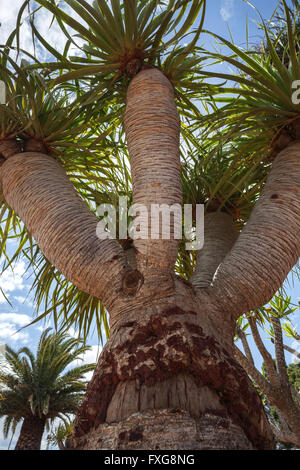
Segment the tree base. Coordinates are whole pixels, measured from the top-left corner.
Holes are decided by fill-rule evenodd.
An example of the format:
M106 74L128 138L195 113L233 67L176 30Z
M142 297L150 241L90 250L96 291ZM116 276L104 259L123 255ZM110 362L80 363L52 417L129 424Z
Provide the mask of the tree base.
M221 345L213 336L205 334L202 327L207 319L190 310L186 311L176 306L166 308L160 303L147 317L141 315L138 321L127 321L113 334L103 350L93 377L88 387L86 398L77 415L69 445L72 449L155 449L157 445L161 449L273 449L273 438L265 416L262 404L246 373L234 359L225 345Z
M163 409L134 414L124 421L110 424L104 423L77 441L77 447L86 450L182 450L253 450L253 446L247 438L242 430L228 418L211 414L205 413L199 418L193 418L184 410L169 410Z

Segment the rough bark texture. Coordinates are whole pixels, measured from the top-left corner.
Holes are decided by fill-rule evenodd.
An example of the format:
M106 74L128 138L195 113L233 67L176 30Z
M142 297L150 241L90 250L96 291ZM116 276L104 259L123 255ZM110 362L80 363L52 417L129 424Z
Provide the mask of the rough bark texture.
M125 128L129 151L133 185L133 204L142 204L147 208L149 216L151 212L150 204L181 204L182 199L181 184L179 146L180 124L179 116L174 101L174 94L173 87L165 76L155 68L142 71L132 80L128 89L125 118ZM152 226L150 221L149 226L149 240L135 240L134 244L137 251L137 267L143 273L150 269L172 271L176 261L178 250L178 240L159 240L151 239L150 234ZM161 239L162 233L161 227L157 234Z
M153 410L143 413L137 413L122 422L102 425L95 431L90 432L82 441L85 450L112 449L124 450L128 449L145 450L229 450L236 450L253 449L242 430L222 413L218 414L208 412L203 414L200 419L192 418L187 412L177 409L171 410L163 409L161 410ZM208 398L203 395L203 399Z
M300 229L300 141L295 141L279 154L274 161L264 189L251 215L250 219L241 233L233 248L219 268L213 284L214 295L219 294L219 299L230 312L234 311L236 319L242 313L255 309L269 301L282 284L291 269L299 259L300 251L299 235Z
M72 283L81 289L97 297L101 297L104 303L109 306L112 292L116 293L122 291L122 278L128 267L124 251L116 240L99 240L95 233L98 220L90 211L84 201L79 197L61 165L51 157L44 154L33 152L26 152L11 157L1 166L1 177L3 194L7 202L21 218L45 255Z
M40 450L42 438L45 426L46 420L37 416L31 414L25 417L22 425L19 438L16 445L15 450Z
M195 271L190 280L193 285L197 288L207 287L211 284L214 275L218 267L237 240L239 233L230 215L222 212L215 213L207 213L204 220L204 244L203 249L197 252L196 267Z
M175 279L173 293L166 298L151 302L142 309L132 309L130 317L124 314L123 323L119 322L104 349L93 377L89 385L86 398L75 419L73 435L68 444L70 448L83 449L129 449L270 449L274 445L261 402L247 375L233 358L232 346L225 340L226 336L214 328L215 317L203 298L201 303L193 293L191 286Z

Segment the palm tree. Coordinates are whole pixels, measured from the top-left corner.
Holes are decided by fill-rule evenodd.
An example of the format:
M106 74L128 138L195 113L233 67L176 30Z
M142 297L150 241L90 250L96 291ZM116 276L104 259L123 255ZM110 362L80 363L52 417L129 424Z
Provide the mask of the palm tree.
M55 333L49 334L50 328L42 333L35 356L29 348L23 347L18 352L7 346L4 356L5 363L0 372L0 387L2 399L0 409L0 416L5 417L4 426L4 434L6 438L11 430L14 434L17 424L22 423L20 434L15 449L20 450L39 450L44 431L56 418L60 418L63 422L67 423L69 417L75 414L83 398L86 387L85 374L94 369L95 364L88 364L72 367L72 363L80 358L89 348L82 345L81 341L69 337L63 333Z
M39 5L53 13L67 38L66 50L61 55L46 42L32 23L33 34L55 59L47 64L32 63L13 73L6 65L9 46L4 51L3 79L11 93L12 100L1 108L5 116L0 151L2 155L1 180L6 218L5 241L11 228L20 241L16 256L20 256L27 241L29 246L28 258L37 265L39 297L50 298L50 284L55 281L54 305L60 304L63 321L75 320L84 330L89 327L94 311L104 320L103 307L110 313L110 338L100 358L83 403L78 411L69 443L72 448L263 449L273 448L273 437L260 400L247 375L234 358L235 322L240 315L266 303L278 289L300 254L299 233L300 182L298 126L300 107L290 102L290 83L299 76L298 55L288 21L291 65L287 69L271 46L269 56L249 54L219 38L231 51L229 56L204 52L197 44L204 20L206 1L112 0L108 5L106 1L65 0L68 9L60 8L53 0L36 0ZM211 222L208 243L197 257L195 273L189 281L174 273L178 255L178 240L132 240L133 251L127 250L116 239L99 240L96 235L98 219L92 212L101 184L114 173L111 182L117 180L126 146L128 151L133 202L149 207L153 204L181 204L184 194L180 148L180 133L188 146L187 129L195 135L201 125L208 139L216 135L219 148L231 139L243 166L249 155L262 167L260 173L239 172L232 164L227 183L237 186L237 190L229 189L221 174L226 167L226 147L222 158L213 150L221 167L212 184L218 181L228 197L206 184L204 201ZM15 83L25 83L38 71L45 79L42 96L16 100ZM203 70L204 59L210 56L215 60L225 60L243 72L235 76ZM240 88L205 84L203 76L236 81ZM62 93L67 102L50 107L43 106L49 94ZM77 46L78 33L84 45L74 57L68 55L68 45ZM203 173L195 168L196 189L201 189L201 179L206 178L205 164ZM244 225L249 207L256 204L242 233L233 233ZM248 192L249 205L244 208L241 193ZM201 100L208 114L201 115L197 101ZM198 275L204 261L206 274L204 281ZM205 249L211 254L218 244L217 256L205 256ZM195 27L186 46L186 36L194 23ZM22 95L29 96L33 87L27 86ZM227 228L230 224L233 228L229 243ZM207 165L211 176L217 166ZM37 105L44 113L31 112ZM61 282L68 288L65 297ZM70 123L65 117L74 112ZM243 209L240 218L235 208ZM47 127L58 126L55 131Z

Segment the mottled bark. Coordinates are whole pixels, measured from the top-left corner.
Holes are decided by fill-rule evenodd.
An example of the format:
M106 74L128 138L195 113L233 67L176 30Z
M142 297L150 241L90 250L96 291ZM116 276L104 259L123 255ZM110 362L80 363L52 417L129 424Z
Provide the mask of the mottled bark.
M151 204L167 204L171 206L182 202L179 146L180 124L179 116L174 101L174 89L168 80L159 70L152 68L140 72L131 82L127 92L126 109L124 122L129 151L133 186L133 204L141 204L148 209L148 220L141 217L148 225L148 240L139 239L134 241L134 245L137 251L136 256L138 269L142 272L152 269L170 272L174 269L178 251L178 240L173 239L171 226L171 240L151 239L151 229L153 225L150 220ZM162 238L162 232L161 228L156 234L157 238Z
M65 277L80 289L102 299L106 306L110 306L113 296L122 291L122 278L128 267L124 251L116 240L99 240L96 234L96 228L98 220L90 211L85 203L76 192L73 186L61 165L53 158L44 154L31 152L18 154L9 158L1 167L1 178L3 194L8 203L20 217L46 257Z
M260 399L244 371L233 358L233 350L225 335L214 328L216 318L205 297L200 300L193 292L192 286L174 278L174 286L168 297L150 301L142 310L131 305L130 317L127 313L112 331L110 339L103 351L96 370L88 388L86 398L76 417L73 434L68 443L69 448L84 449L270 449L273 445L272 434L268 425ZM137 296L143 295L144 285Z
M220 212L206 214L204 221L204 244L203 248L197 252L196 265L195 271L190 280L193 285L197 288L207 287L212 283L213 277L216 272L218 267L228 253L232 248L238 237L239 233L233 221L232 217L228 214Z
M40 450L42 438L45 426L46 420L45 418L41 418L37 416L30 414L25 417L23 421L19 437L16 445L15 450Z
M282 284L291 269L297 263L300 253L300 242L299 238L300 226L300 141L295 141L279 154L274 161L264 189L252 212L250 219L241 233L236 243L219 268L212 287L212 294L217 296L229 313L234 312L234 318L245 312L255 309L269 301Z

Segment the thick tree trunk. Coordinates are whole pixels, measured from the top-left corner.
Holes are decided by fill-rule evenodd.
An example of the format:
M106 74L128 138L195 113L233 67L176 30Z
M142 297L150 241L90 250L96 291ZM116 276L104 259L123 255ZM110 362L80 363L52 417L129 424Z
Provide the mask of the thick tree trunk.
M16 445L15 450L40 450L42 438L45 426L46 420L37 416L30 414L24 418L21 429L19 438Z
M214 327L217 314L204 298L200 301L194 294L191 284L173 277L173 291L154 300L150 299L141 306L137 299L128 306L128 310L119 313L119 321L112 330L110 339L103 351L96 370L88 388L86 398L75 420L73 435L68 442L68 447L78 449L269 449L273 447L272 434L268 425L261 402L247 375L235 360L229 331L218 332ZM147 288L144 284L140 291L141 300Z

